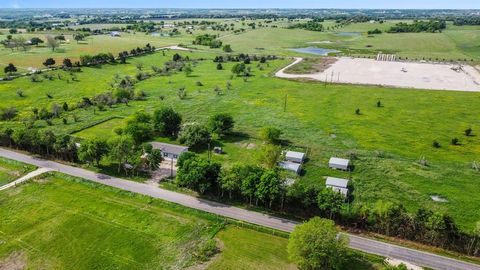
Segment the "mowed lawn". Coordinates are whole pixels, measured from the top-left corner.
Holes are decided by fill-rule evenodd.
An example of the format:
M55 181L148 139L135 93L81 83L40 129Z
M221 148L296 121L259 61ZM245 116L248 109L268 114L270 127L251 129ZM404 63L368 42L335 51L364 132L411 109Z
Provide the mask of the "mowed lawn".
M223 226L220 220L211 215L164 202L61 175L51 175L12 189L0 192L0 265L13 261L25 265L27 269L179 269L196 263L199 246L212 237Z
M413 212L421 206L450 213L463 228L470 230L480 218L480 212L475 208L480 202L479 174L471 168L472 162L480 160L480 120L474 109L480 107L480 93L417 90L367 86L341 85L326 85L322 83L291 81L272 77L273 72L291 61L287 59L272 61L260 66L255 62L250 66L254 75L244 82L242 78L232 77L230 70L234 63L224 63L224 70L216 70L216 64L211 60L216 54L199 52L178 52L189 57L207 59L196 63L190 76L180 73L167 77L154 77L136 84L136 89L145 91L148 97L145 101L133 101L128 106L120 104L102 111L90 109L75 111L80 120L76 124L71 118L72 111L61 115L69 120L65 126L60 119L54 119L54 126L48 127L44 121L36 121L35 126L48 128L60 133L74 132L89 126L94 122L114 117L127 117L139 110L150 112L162 106L172 107L182 114L185 122L206 122L209 116L219 112L231 113L236 122L234 130L242 134L219 142L226 150L225 155L214 155L213 159L227 163L238 161L257 164L255 155L262 143L257 138L258 130L267 125L276 126L284 132L283 138L291 143L290 148L308 148L309 160L300 181L313 185L324 185L324 176L338 176L353 179L355 203L373 203L380 199L403 203ZM78 82L70 83L58 79L34 83L27 78L0 83L0 98L19 108L21 120L30 117L33 107L50 109L53 103L63 103L76 104L85 96L91 97L96 94L111 90L109 84L116 74L134 76L136 72L135 64L142 63L145 71L149 71L151 65L160 66L176 52L170 50L164 57L162 53L131 59L127 65L106 65L100 68L84 68L78 75ZM331 156L348 157L353 151L357 157L354 172L350 174L331 170L326 166ZM85 138L112 135L113 122L107 122L81 132ZM431 201L430 195L438 195L448 199L447 204ZM177 89L185 87L188 98L180 100L177 95ZM424 157L430 166L421 166L416 162ZM464 129L473 128L473 136L464 136ZM16 89L24 89L25 97L18 97ZM459 138L460 145L453 146L450 142L454 138ZM19 121L1 123L7 125L24 125ZM432 147L433 140L439 141L441 148ZM219 96L214 90L217 86L223 91ZM45 96L48 92L54 96L51 100ZM227 90L227 82L231 82L232 88ZM361 112L360 116L355 114L357 107ZM382 107L375 106L378 101L382 102ZM285 98L288 105L284 111Z
M32 171L35 169L35 166L25 164L15 161L7 159L0 157L0 186L4 185L15 180Z
M275 270L279 269L292 270L297 269L295 265L289 263L288 258L287 249L288 239L281 237L255 231L250 229L233 226L229 226L224 230L220 231L217 235L218 246L221 251L219 255L211 260L206 270L249 270L253 269L260 270ZM377 256L369 255L352 251L344 269L355 270L366 270L383 269L383 258Z

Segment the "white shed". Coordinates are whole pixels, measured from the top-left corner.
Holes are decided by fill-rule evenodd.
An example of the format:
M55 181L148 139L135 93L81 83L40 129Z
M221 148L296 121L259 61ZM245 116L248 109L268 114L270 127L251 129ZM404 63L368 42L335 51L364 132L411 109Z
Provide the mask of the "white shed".
M326 182L326 187L330 188L335 191L340 193L345 196L348 194L348 186L349 180L340 178L331 177L327 177Z
M297 174L300 174L301 168L301 164L288 161L283 161L278 163L279 167L280 167L286 170L294 172Z
M306 155L304 154L306 153L291 151L287 151L285 154L285 159L288 161L296 162L297 163L303 163L304 160Z
M329 167L334 169L347 170L349 169L350 165L350 161L347 159L338 158L334 157L331 157L329 161Z

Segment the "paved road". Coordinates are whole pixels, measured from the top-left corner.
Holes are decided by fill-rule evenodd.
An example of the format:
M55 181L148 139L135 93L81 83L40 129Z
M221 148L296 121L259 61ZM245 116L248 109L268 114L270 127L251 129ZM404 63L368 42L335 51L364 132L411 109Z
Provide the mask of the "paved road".
M291 232L298 223L290 220L275 217L239 208L205 200L182 194L166 190L153 186L95 173L87 170L66 165L51 161L40 159L23 154L0 148L0 156L41 167L57 171L73 176L86 179L120 189L145 195L179 204L184 206L251 223L287 232ZM471 264L453 259L411 249L377 241L353 235L348 235L350 242L350 247L365 252L407 261L419 265L435 269L448 270L480 270L480 265Z

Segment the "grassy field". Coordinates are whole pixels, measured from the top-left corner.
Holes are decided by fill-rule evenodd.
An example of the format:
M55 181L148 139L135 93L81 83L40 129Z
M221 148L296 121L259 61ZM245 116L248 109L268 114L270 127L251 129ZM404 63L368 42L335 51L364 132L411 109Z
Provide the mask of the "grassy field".
M136 89L145 91L148 96L147 100L130 102L129 106L117 105L104 111L76 110L80 122L73 122L70 111L62 116L69 120L65 126L60 119L54 120L54 125L48 128L58 132L75 132L96 122L113 117L127 117L136 111L142 109L150 112L161 106L172 106L183 115L185 122L205 122L209 116L217 112L231 113L236 121L236 131L242 134L217 142L226 149L226 154L212 156L217 161L256 163L255 155L261 143L256 137L260 128L267 125L277 126L284 131L284 136L291 144L290 148L303 147L308 149L310 159L300 180L312 185L323 185L325 176L351 177L355 186L355 203L374 203L378 198L403 203L412 211L421 206L450 213L466 229L471 229L480 218L476 205L480 204L478 179L479 174L470 168L472 161L478 161L480 154L480 122L473 109L480 106L480 94L449 91L430 91L397 89L369 86L337 85L325 85L321 83L290 81L271 77L272 72L287 64L289 60L271 61L258 68L256 63L250 65L254 74L246 83L242 78L231 78L232 63L224 64L225 69L218 71L212 60L198 61L191 76L181 73L168 77L154 77L136 84ZM85 68L78 75L78 82L68 82L57 79L33 84L27 77L0 84L0 98L21 110L19 119L30 117L33 107L50 109L53 103L61 104L65 102L75 105L83 97L110 90L109 84L115 75L135 75L135 63L143 63L147 71L152 64L161 66L175 52L168 52L164 57L161 53L129 60L128 65L106 65L100 68ZM356 152L355 171L350 174L329 170L327 166L328 159L332 156L347 157L350 151ZM107 122L75 134L80 137L111 136L116 122ZM199 52L185 53L192 58L212 59L215 54ZM179 87L186 87L188 97L181 101L176 94ZM430 195L439 195L448 199L448 204L431 201ZM421 166L416 162L422 157L428 160L429 166ZM475 136L466 137L463 133L470 126ZM1 123L7 126L23 125L19 121ZM17 97L16 89L23 89L26 97ZM222 95L217 95L213 89L217 86L224 90ZM451 138L460 139L460 145L450 145ZM48 127L44 121L38 121L34 124L39 127ZM431 143L435 140L441 144L441 148L433 148ZM230 91L225 88L228 81L233 85ZM354 113L358 107L361 111L361 116ZM383 107L375 106L380 99ZM46 93L53 95L52 99L46 98ZM284 112L285 97L288 106ZM196 86L199 80L204 86Z
M0 267L18 267L28 269L180 269L191 266L186 269L259 269L263 270L276 269L297 269L287 261L286 247L288 239L232 225L222 230L223 221L215 216L175 205L58 174L51 174L34 180L17 188L0 192L0 215L5 218L0 219ZM383 258L352 253L348 269L361 270L369 270L380 269ZM200 261L197 257L199 247L212 237L216 239L219 253L200 266L193 266Z
M1 186L17 179L21 177L29 172L34 170L35 168L34 166L25 164L15 161L7 159L0 157L0 186Z
M286 248L288 240L282 237L278 237L239 227L229 226L225 230L218 232L217 237L221 251L217 258L214 258L206 269L209 270L247 270L252 269L265 270L288 269L294 270L296 267L288 262ZM383 258L352 252L351 258L348 263L345 269L356 270L367 270L382 269Z
M145 197L134 195L91 183L58 175L53 175L11 190L3 191L0 197L0 213L2 217L0 221L0 265L9 260L15 260L30 269L175 269L191 265L199 261L194 255L203 243L215 235L222 225L214 216Z
M26 52L0 48L0 76L3 76L3 67L10 62L14 63L22 72L31 67L41 67L44 60L48 57L53 57L59 64L65 58L76 60L83 54L94 54L102 52L110 52L116 55L121 51L132 49L149 43L157 47L181 44L191 45L195 36L207 33L219 35L221 40L226 44L231 44L235 52L265 54L285 55L290 56L299 54L288 50L289 48L308 47L313 46L336 49L347 55L374 57L378 52L394 53L403 58L416 59L457 61L459 59L480 61L480 47L476 44L480 43L480 26L455 26L449 22L447 29L441 33L412 33L392 34L384 33L380 35L368 36L367 32L376 28L385 31L400 21L388 21L382 24L378 23L360 23L350 24L337 29L329 28L336 24L332 21L323 22L326 31L322 32L309 31L298 29L286 29L287 26L297 22L278 21L268 24L261 20L252 21L228 20L217 20L212 20L229 25L234 25L235 29L245 29L244 33L236 34L231 31L214 31L210 29L201 30L197 27L193 30L193 34L187 33L185 28L179 27L180 35L172 37L166 37L147 35L143 33L122 33L122 37L112 37L108 35L94 35L79 43L75 42L70 31L66 30L58 30L51 32L27 33L17 34L28 40L33 37L39 37L45 39L45 35L55 35L64 34L67 40L54 52L43 44L38 47L33 47ZM93 29L100 29L114 25L92 24L87 26ZM252 29L247 25L254 22L258 24L263 23L263 27ZM219 52L220 49L210 49L204 46L193 46L201 49ZM358 33L358 35L344 36L343 33ZM7 38L5 34L0 36L0 40Z

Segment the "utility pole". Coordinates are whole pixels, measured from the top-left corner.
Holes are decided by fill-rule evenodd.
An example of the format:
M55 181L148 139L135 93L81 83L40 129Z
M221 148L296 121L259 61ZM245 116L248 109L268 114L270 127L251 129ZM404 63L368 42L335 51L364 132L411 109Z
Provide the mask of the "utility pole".
M285 94L284 107L284 112L286 112L287 104L287 100L288 94Z

